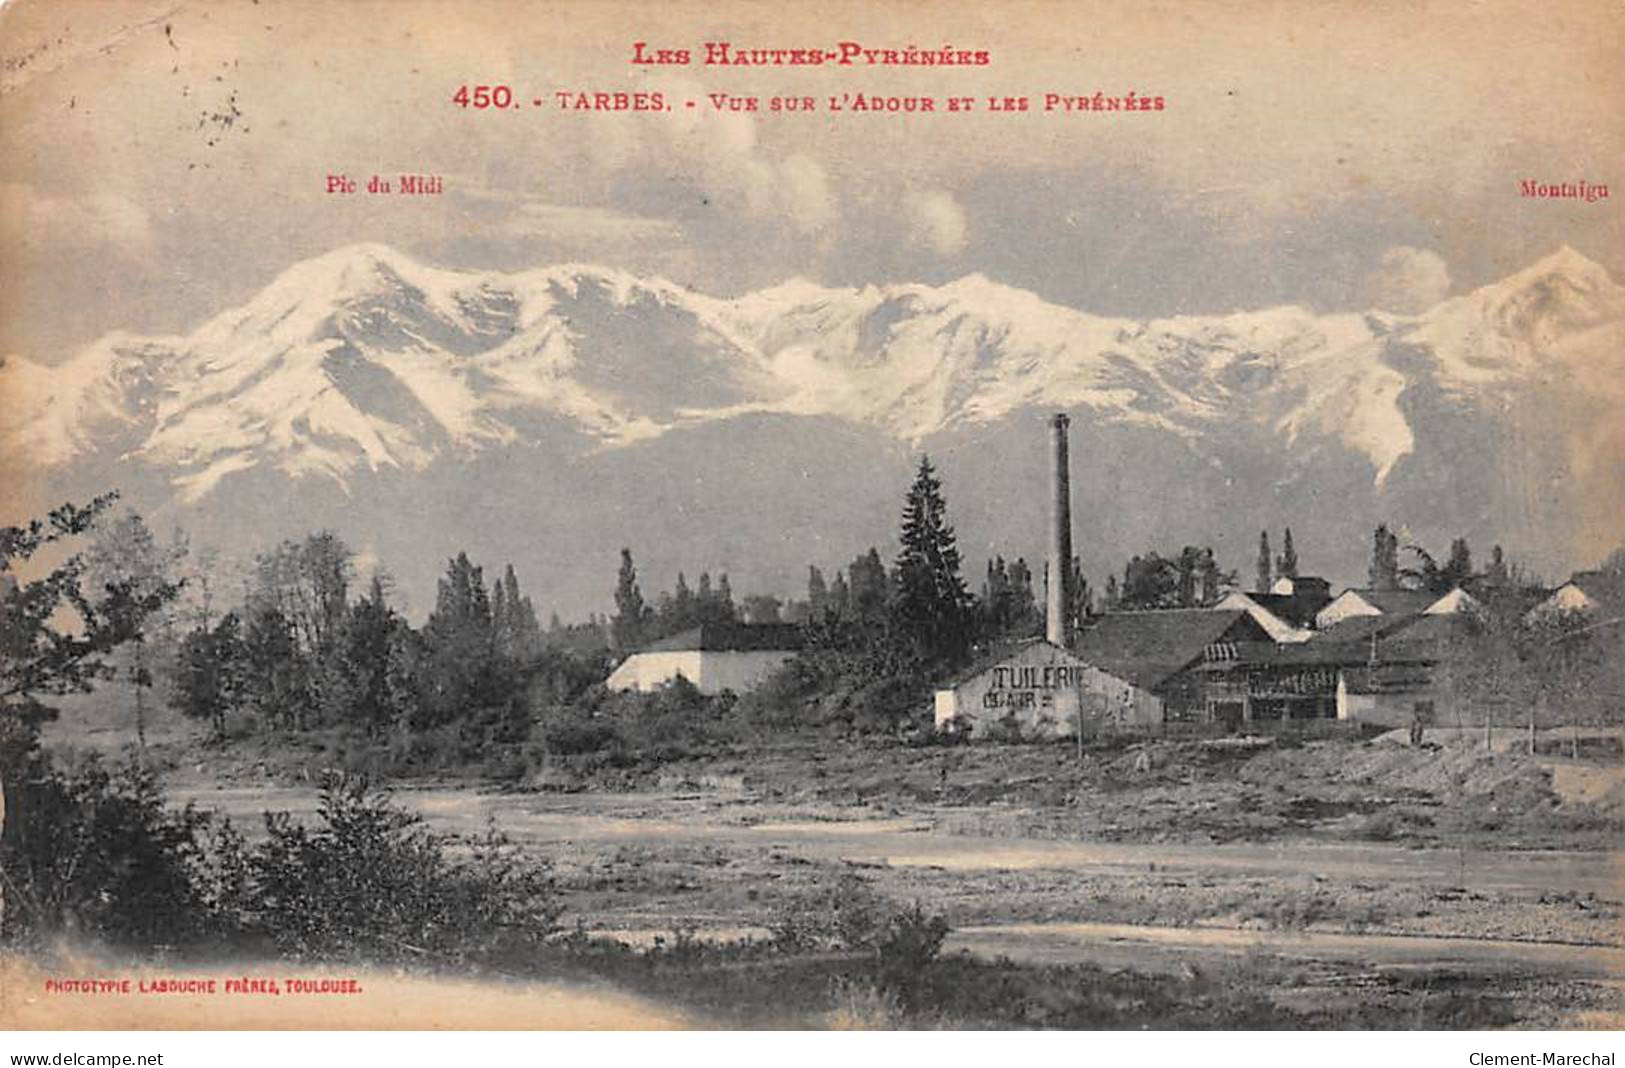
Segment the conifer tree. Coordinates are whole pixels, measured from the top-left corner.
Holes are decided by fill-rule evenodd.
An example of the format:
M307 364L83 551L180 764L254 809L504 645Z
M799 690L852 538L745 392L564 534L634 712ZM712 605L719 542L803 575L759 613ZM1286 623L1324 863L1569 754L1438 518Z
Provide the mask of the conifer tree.
M830 585L829 598L829 607L836 616L843 616L849 613L851 608L851 598L849 584L845 572L837 570L834 578Z
M896 561L892 615L901 632L913 643L917 651L929 659L946 662L958 661L968 648L969 638L966 615L970 600L960 573L960 558L952 525L948 523L941 485L928 458L923 456L905 501L899 532L900 552Z
M1294 548L1291 528L1287 527L1284 531L1282 552L1277 560L1276 577L1294 579L1298 577L1298 558Z
M1448 592L1473 577L1473 567L1470 550L1466 538L1457 538L1452 541L1449 556L1439 578L1439 584L1442 588L1440 592Z
M871 547L868 552L856 558L849 567L848 597L853 615L859 619L872 620L882 618L885 613L888 597L888 576L875 548Z
M816 565L809 565L807 601L811 618L815 620L821 620L828 606L829 592L823 575Z
M1386 524L1378 524L1373 534L1372 560L1368 572L1368 584L1370 588L1379 590L1396 589L1399 585L1399 538L1387 529Z
M641 591L637 583L637 573L630 549L623 547L615 595L616 613L611 623L612 640L617 650L628 651L641 642L646 610ZM702 573L701 582L702 597L709 589L709 576Z

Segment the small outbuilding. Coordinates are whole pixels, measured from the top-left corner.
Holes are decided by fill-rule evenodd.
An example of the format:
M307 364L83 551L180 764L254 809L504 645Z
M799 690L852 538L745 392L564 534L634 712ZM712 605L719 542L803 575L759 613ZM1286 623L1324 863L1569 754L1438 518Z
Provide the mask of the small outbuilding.
M717 694L727 690L743 694L761 684L772 672L797 654L801 647L801 629L793 624L706 623L664 638L628 656L605 681L609 689L619 691L651 691L681 675L704 694Z

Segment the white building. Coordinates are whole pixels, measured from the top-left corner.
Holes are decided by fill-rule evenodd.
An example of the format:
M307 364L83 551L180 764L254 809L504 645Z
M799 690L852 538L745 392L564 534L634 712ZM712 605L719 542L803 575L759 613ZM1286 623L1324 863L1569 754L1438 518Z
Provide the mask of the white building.
M1395 589L1383 590L1350 588L1345 590L1317 613L1316 628L1326 630L1343 620L1366 617L1387 617L1394 620L1421 615L1446 615L1477 607L1478 602L1458 586L1443 596L1422 590Z
M680 676L708 695L727 691L743 693L761 684L773 671L797 654L801 644L800 628L791 624L703 624L655 642L625 659L605 681L608 689L650 691Z
M1024 736L1072 736L1082 728L1085 734L1162 723L1162 699L1092 665L1046 640L1032 640L1011 655L971 673L956 684L935 692L935 722L938 730L971 730L974 736L987 733L995 724L1002 724Z

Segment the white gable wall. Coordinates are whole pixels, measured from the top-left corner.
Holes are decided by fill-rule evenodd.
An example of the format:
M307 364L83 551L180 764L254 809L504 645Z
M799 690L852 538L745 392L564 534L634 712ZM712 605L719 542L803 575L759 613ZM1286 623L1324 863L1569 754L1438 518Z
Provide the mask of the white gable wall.
M660 650L636 653L626 659L605 681L609 689L619 691L634 690L651 691L681 675L703 693L716 694L728 690L741 694L758 686L776 669L793 656L794 652L779 650Z
M1310 640L1312 634L1309 630L1296 627L1258 603L1242 591L1233 591L1212 607L1214 611L1237 610L1246 611L1269 635L1274 642L1289 644L1301 643Z
M1162 723L1163 709L1161 699L1095 667L1049 642L1035 642L998 664L954 686L936 691L934 702L935 721L938 729L967 728L983 734L1000 722L1010 722L1025 735L1069 736L1078 732L1080 718L1085 732Z
M1470 595L1462 588L1458 587L1436 601L1424 610L1424 614L1431 615L1445 615L1457 613L1479 607L1479 602Z
M1343 619L1364 616L1377 616L1382 614L1380 609L1366 600L1353 590L1346 590L1317 613L1316 622L1318 628L1325 629Z

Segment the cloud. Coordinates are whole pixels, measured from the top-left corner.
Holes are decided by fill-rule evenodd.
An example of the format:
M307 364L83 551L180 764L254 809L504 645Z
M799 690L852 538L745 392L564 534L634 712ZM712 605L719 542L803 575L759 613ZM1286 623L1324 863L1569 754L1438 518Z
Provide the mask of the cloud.
M1444 259L1435 251L1409 246L1391 246L1383 252L1377 268L1367 276L1366 283L1368 298L1372 306L1382 310L1403 314L1418 314L1438 304L1449 295L1452 285L1449 269Z
M912 192L905 197L905 206L909 214L910 229L915 238L943 256L955 255L964 249L967 241L968 224L964 210L951 193L939 190Z
M44 196L28 184L10 183L0 188L0 218L22 221L20 229L26 242L40 248L103 249L109 246L116 251L138 259L152 247L154 236L150 218L139 205L117 194L102 192L73 197Z
M707 205L746 219L783 225L802 237L826 236L840 218L839 200L825 166L806 152L777 153L762 146L758 121L750 112L714 111L705 87L690 79L663 76L649 80L648 89L662 93L674 111L626 115L594 115L584 119L593 125L584 145L593 171L605 187L625 191L629 183L662 189L671 178L688 182L706 198Z
M511 232L526 236L547 237L576 242L593 241L642 241L676 238L681 232L672 220L620 213L600 208L571 206L527 201L517 208L504 227Z

